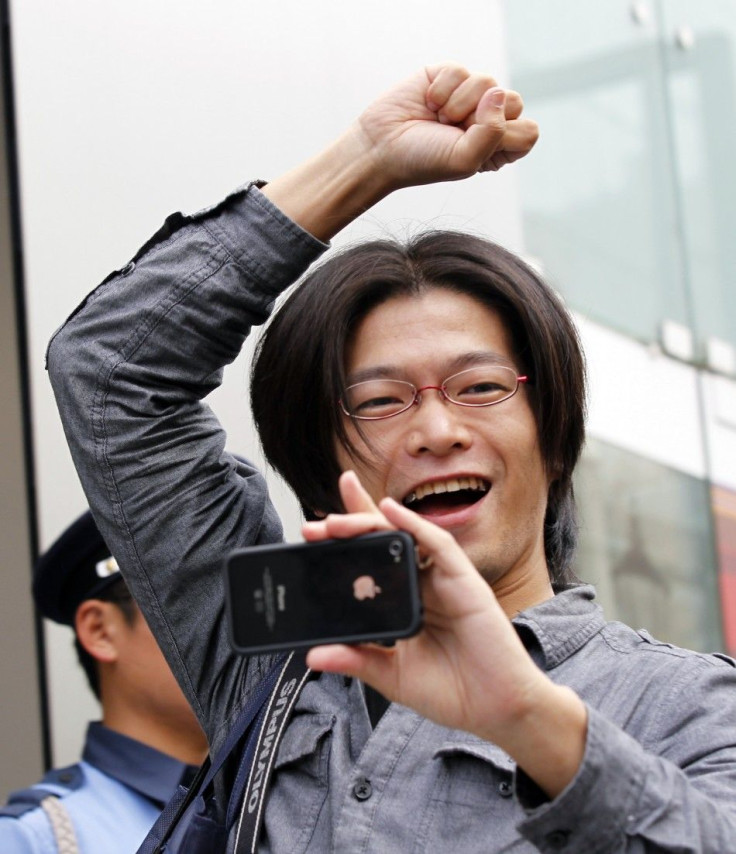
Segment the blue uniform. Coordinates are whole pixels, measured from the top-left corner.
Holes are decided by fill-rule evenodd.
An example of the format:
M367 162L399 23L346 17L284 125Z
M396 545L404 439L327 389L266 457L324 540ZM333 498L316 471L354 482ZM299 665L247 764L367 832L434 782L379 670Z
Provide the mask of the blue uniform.
M91 723L88 729L82 761L59 775L52 774L36 787L58 794L73 824L80 852L84 854L134 854L151 826L180 782L188 783L195 769L152 748L107 728L99 723ZM5 854L56 854L57 848L49 819L41 806L30 808L17 817L0 816L0 853Z

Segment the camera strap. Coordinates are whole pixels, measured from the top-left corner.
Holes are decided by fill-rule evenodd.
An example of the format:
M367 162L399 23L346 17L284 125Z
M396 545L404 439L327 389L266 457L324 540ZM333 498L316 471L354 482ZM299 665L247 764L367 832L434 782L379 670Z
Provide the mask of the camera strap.
M314 675L306 666L304 650L281 657L256 688L237 718L224 743L212 759L207 758L189 788L181 786L163 811L138 850L139 854L205 854L225 850L228 834L241 810L237 829L238 853L255 851L262 823L267 792L276 752L303 685ZM227 761L239 755L238 770L230 790L225 819L218 818L213 789L214 780Z
M261 720L257 726L258 737L249 741L241 762L233 789L236 793L247 776L244 795L241 802L235 839L235 854L255 854L262 825L268 787L273 770L275 757L287 725L302 689L306 682L315 675L306 665L304 651L291 653L285 661L269 699L259 715ZM228 814L228 827L232 823ZM230 804L234 805L235 799L231 798Z

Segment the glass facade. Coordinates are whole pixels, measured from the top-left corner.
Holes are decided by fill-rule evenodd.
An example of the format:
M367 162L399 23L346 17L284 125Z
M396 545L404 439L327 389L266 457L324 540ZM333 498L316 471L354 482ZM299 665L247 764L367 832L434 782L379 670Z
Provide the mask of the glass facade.
M702 358L709 339L723 340L736 347L736 161L736 57L736 4L731 0L710 0L696 4L688 0L660 0L659 9L663 64L674 156L674 174L687 275L686 279L692 303L692 323Z
M663 320L671 320L689 329L693 336L692 360L705 364L711 338L736 347L736 240L736 109L736 4L731 0L701 4L665 0L636 3L608 0L585 5L574 0L516 0L508 5L512 83L524 96L528 111L544 129L537 151L521 168L525 186L525 241L531 253L543 260L544 268L576 308L592 318L643 341L661 341Z
M736 1L714 0L698 4L681 0L602 0L587 4L571 0L511 0L506 5L511 84L523 94L526 113L539 122L542 136L533 154L519 164L525 251L575 312L629 340L693 366L694 387L679 392L701 425L689 439L699 454L676 450L667 461L656 450L634 453L628 440L590 438L577 478L582 527L578 574L596 585L608 617L645 628L665 640L697 649L736 649L736 567L734 563L736 458L729 462L708 446L716 429L736 448L736 421L714 420L704 404L704 376L717 372L736 399L736 67ZM667 398L661 384L666 372L654 363L648 376L631 375L631 384L646 383L647 397L632 420L668 430ZM701 470L691 462L698 454L704 461Z
M580 578L595 585L608 619L617 619L635 628L645 628L658 638L685 647L710 651L723 649L716 568L711 520L709 488L702 480L601 441L589 438L584 456L577 470L575 487L581 526L580 542L575 570Z

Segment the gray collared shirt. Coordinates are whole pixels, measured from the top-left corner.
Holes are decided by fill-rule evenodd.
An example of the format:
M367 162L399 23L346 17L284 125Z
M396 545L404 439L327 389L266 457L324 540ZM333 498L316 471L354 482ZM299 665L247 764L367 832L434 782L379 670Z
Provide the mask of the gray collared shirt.
M553 680L576 690L589 707L589 729L584 760L573 782L550 802L499 748L468 734L443 728L393 704L373 731L359 683L326 674L306 686L280 748L266 813L262 852L463 852L539 851L550 852L736 852L736 670L730 660L679 650L619 624L606 624L589 588L580 585L518 616L514 622L531 655ZM247 188L193 217L174 216L128 265L105 280L71 316L49 344L48 367L71 450L95 517L167 658L216 750L269 660L239 658L229 649L220 561L233 548L281 539L282 531L263 478L254 468L227 455L223 430L202 399L220 383L223 366L234 359L252 325L264 322L276 297L326 248L277 211L258 190Z

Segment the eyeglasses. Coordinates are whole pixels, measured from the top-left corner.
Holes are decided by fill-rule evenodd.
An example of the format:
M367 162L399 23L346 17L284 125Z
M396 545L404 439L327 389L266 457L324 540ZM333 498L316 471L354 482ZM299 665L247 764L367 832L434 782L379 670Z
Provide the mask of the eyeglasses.
M514 369L500 365L477 366L448 377L440 386L429 385L419 388L406 381L387 379L377 379L356 383L347 388L340 400L340 405L345 415L358 420L381 420L403 413L413 405L420 405L423 391L436 390L447 402L466 407L481 407L494 405L509 399L517 392L520 383L529 383L528 376L518 376Z

